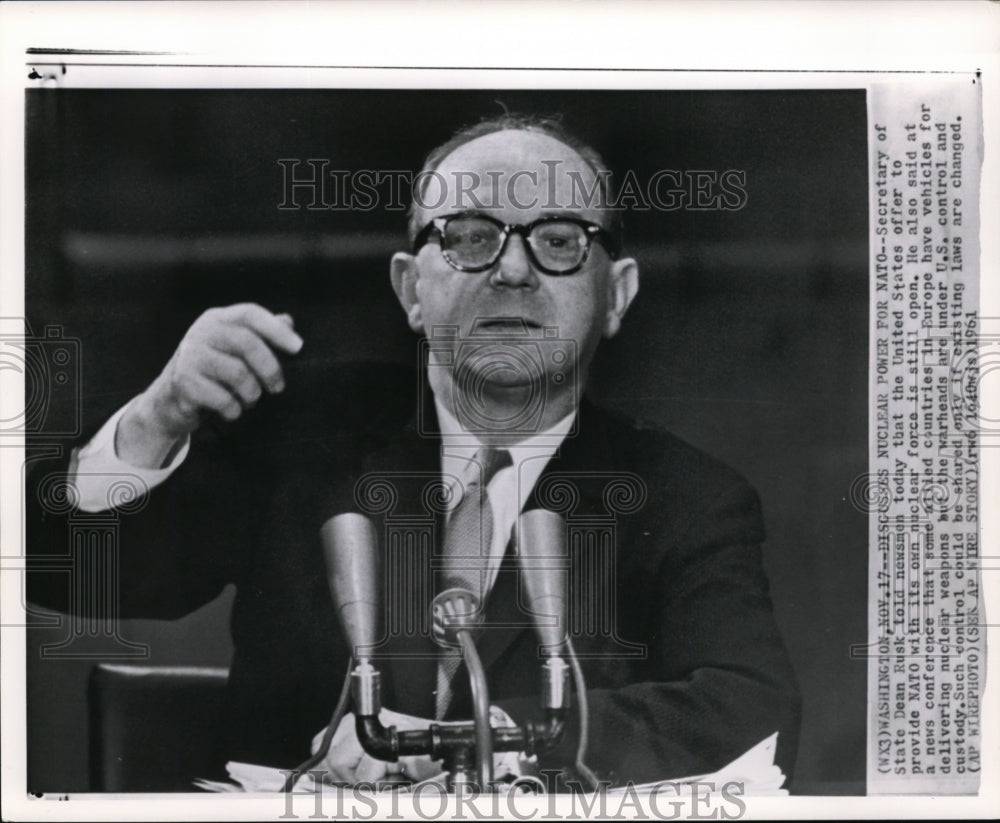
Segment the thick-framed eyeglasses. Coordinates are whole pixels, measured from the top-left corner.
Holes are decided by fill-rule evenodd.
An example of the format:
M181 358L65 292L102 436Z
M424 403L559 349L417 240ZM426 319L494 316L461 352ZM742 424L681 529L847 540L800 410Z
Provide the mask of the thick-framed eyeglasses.
M492 267L501 256L511 234L518 234L525 240L530 261L543 273L554 276L570 275L578 272L587 260L593 239L600 239L612 260L617 257L618 249L613 235L601 226L579 218L560 216L544 217L527 224L508 224L481 213L460 213L434 218L417 235L414 242L414 253L418 252L434 234L438 237L442 254L447 262L457 270L471 273L482 272Z

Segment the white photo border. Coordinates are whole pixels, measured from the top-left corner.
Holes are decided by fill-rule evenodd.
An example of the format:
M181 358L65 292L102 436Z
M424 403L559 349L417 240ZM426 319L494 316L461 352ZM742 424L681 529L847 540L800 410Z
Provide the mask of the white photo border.
M356 3L25 3L0 6L2 81L0 188L0 317L23 317L24 95L29 69L68 66L67 74L54 82L65 87L167 88L473 87L711 88L863 88L874 79L912 81L927 73L977 75L984 87L984 155L980 226L1000 226L998 147L1000 60L995 41L998 7L987 3L849 3L790 3L616 4L614 12L591 3L483 4L470 11L451 3L365 5ZM75 796L65 804L25 798L25 758L8 756L24 750L24 631L4 628L1 645L4 817L11 819L173 819L198 815L221 819L259 819L265 801L259 798L150 796ZM989 817L1000 813L1000 735L983 736L981 791L979 797L749 798L749 816L830 818L881 817ZM2 448L0 478L4 571L20 554L20 466L18 449ZM1000 236L981 230L981 317L1000 318ZM982 548L1000 544L995 514L986 501L1000 499L1000 461L995 449L981 449ZM982 729L1000 729L998 645L995 630L990 635ZM561 37L541 54L522 51L521 34L532 27L555 26ZM2 575L3 613L20 603L19 574ZM997 572L983 570L988 621L999 609ZM12 417L20 391L7 379L0 418ZM1000 409L1000 384L983 382L982 408ZM447 66L432 45L442 32L448 32ZM327 64L332 48L328 33L336 30L337 67ZM312 813L310 797L294 806L300 816ZM490 31L488 47L465 36ZM275 818L283 812L283 800L271 798Z

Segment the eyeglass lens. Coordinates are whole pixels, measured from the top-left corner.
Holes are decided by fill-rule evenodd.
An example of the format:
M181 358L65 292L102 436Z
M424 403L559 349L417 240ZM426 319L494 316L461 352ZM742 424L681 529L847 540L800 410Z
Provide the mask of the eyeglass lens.
M446 224L443 236L443 245L457 263L463 266L475 267L487 265L493 262L499 254L503 241L503 228L492 221L476 216L461 216L451 220ZM541 264L556 271L569 270L580 264L586 254L588 243L586 233L582 227L572 222L555 220L536 224L528 234L527 241Z

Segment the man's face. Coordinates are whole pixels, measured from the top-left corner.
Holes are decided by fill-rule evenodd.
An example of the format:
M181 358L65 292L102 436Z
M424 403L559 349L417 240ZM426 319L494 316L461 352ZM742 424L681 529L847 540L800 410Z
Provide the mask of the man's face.
M637 270L633 260L612 261L601 240L593 240L587 259L576 273L559 276L544 273L531 261L524 236L511 232L502 253L493 266L484 271L471 273L456 269L444 258L439 240L433 236L415 256L400 254L393 259L393 282L413 329L431 336L436 327L450 326L458 329L459 342L468 340L475 324L478 334L498 338L522 339L525 325L530 338L541 339L545 327L558 329L558 338L574 343L582 377L602 336L613 336L637 286ZM424 226L434 218L464 212L478 212L506 224L528 224L543 217L560 216L576 217L607 228L608 218L598 209L587 205L583 192L591 190L597 177L584 160L569 147L546 135L524 131L502 131L480 137L459 147L442 161L422 201L435 207L421 209L419 225ZM510 370L494 369L488 379L500 381L523 379Z

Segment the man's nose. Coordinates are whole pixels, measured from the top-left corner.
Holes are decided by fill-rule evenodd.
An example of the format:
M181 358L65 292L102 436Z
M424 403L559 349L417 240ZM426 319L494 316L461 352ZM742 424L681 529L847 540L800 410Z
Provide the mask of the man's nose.
M508 238L498 263L496 274L490 279L494 284L517 288L536 288L538 284L538 275L533 268L524 239L521 235L512 233Z

